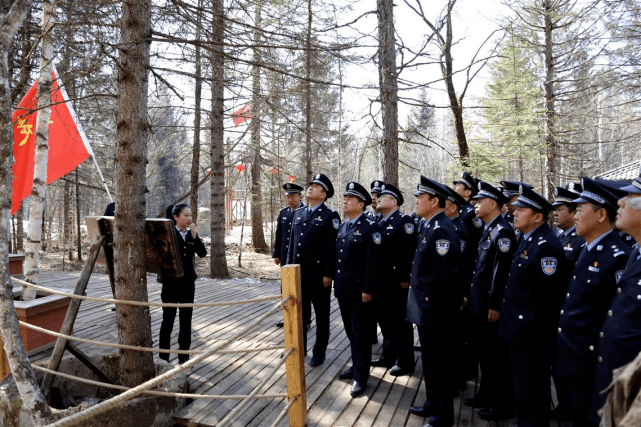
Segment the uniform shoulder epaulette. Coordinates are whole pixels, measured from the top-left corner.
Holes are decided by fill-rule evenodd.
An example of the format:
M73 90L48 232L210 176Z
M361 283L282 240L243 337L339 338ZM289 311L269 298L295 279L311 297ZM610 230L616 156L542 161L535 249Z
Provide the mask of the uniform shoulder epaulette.
M374 225L376 222L368 218L365 218L365 219L370 225Z
M547 243L547 239L546 241L543 237L539 237L539 241L538 244L539 246Z
M435 230L441 227L438 220L436 222L435 220L434 226L434 230Z

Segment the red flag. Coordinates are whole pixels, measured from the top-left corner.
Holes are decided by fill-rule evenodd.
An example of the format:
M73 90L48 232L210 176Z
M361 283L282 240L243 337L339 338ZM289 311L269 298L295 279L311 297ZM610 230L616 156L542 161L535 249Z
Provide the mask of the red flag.
M92 152L85 135L77 120L64 88L52 70L52 101L49 125L47 176L47 185L70 172L87 159ZM12 197L11 216L19 209L21 201L30 195L33 187L36 138L35 134L37 117L37 100L36 96L38 81L36 81L20 102L12 117L14 129L14 139L13 152L15 160L13 167Z
M232 113L232 117L235 128L236 127L241 124L252 118L252 104L247 104L247 105L236 111Z

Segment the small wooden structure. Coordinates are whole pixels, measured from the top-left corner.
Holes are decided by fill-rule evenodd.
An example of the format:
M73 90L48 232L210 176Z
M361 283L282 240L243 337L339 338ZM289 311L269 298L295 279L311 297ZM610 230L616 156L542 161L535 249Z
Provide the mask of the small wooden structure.
M9 273L13 276L22 279L24 276L23 269L23 265L25 258L25 254L9 254Z

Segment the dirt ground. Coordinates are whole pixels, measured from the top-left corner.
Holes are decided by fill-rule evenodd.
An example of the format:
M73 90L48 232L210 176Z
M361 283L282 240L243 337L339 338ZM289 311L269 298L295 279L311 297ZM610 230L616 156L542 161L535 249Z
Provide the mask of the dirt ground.
M244 244L242 254L240 265L239 264L239 243L226 243L227 264L231 278L253 278L257 280L279 280L280 276L280 268L274 264L270 254L254 253L249 244ZM40 269L44 270L67 271L81 271L84 263L77 260L75 250L74 253L74 260L70 261L68 255L64 256L63 250L51 249L40 254ZM204 239L209 254L204 258L195 257L196 263L197 273L199 277L207 277L210 272L210 244L208 239ZM96 265L94 271L98 273L107 273L104 266ZM83 246L83 261L86 260L89 247L89 243Z

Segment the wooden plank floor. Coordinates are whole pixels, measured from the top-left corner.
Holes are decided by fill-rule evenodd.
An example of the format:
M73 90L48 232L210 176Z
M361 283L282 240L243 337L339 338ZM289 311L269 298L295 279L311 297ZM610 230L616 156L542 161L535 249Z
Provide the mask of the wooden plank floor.
M306 367L308 426L340 427L399 426L422 427L428 420L408 413L409 406L423 404L425 392L419 355L417 352L417 368L412 376L393 377L383 368L372 368L366 394L357 398L350 398L350 381L337 380L338 374L351 365L349 343L343 329L337 302L333 298L331 316L331 335L325 363L317 368ZM267 381L260 394L286 394L284 365L272 378L266 378L273 364L280 359L281 350L269 352L217 355L194 367L189 377L192 392L202 394L247 394L262 381ZM258 304L195 309L192 322L193 334L192 349L202 350L226 338L269 310L274 302L263 302ZM244 280L215 281L200 278L196 285L196 302L230 301L279 294L279 283ZM76 336L107 342L117 342L116 314L107 303L83 302L74 328ZM200 426L216 426L239 401L234 400L199 400L195 401L174 418L175 425ZM270 426L285 406L284 399L266 400L256 400L239 415L232 426ZM277 313L241 340L231 345L229 349L248 349L268 345L284 345L282 329L274 327L283 314ZM472 397L477 386L474 381L469 381L467 389L455 399L456 425L464 427L516 426L516 421L493 423L480 420L476 415L476 411L463 405L462 400ZM41 271L40 284L48 287L73 289L80 273ZM107 298L111 297L108 276L94 273L87 288L87 295ZM151 308L152 335L156 346L162 315L161 308ZM149 301L160 301L160 285L151 274L148 278ZM90 355L112 353L113 349L80 344L79 348ZM32 361L46 360L52 351L48 350L31 356ZM177 348L178 325L176 319L171 348ZM315 329L313 325L308 337L311 347L315 340ZM569 423L551 422L551 426L569 427ZM374 354L380 354L380 344L373 347ZM288 426L287 417L278 425ZM175 363L177 357L173 355L169 362ZM379 333L379 344L383 340Z

